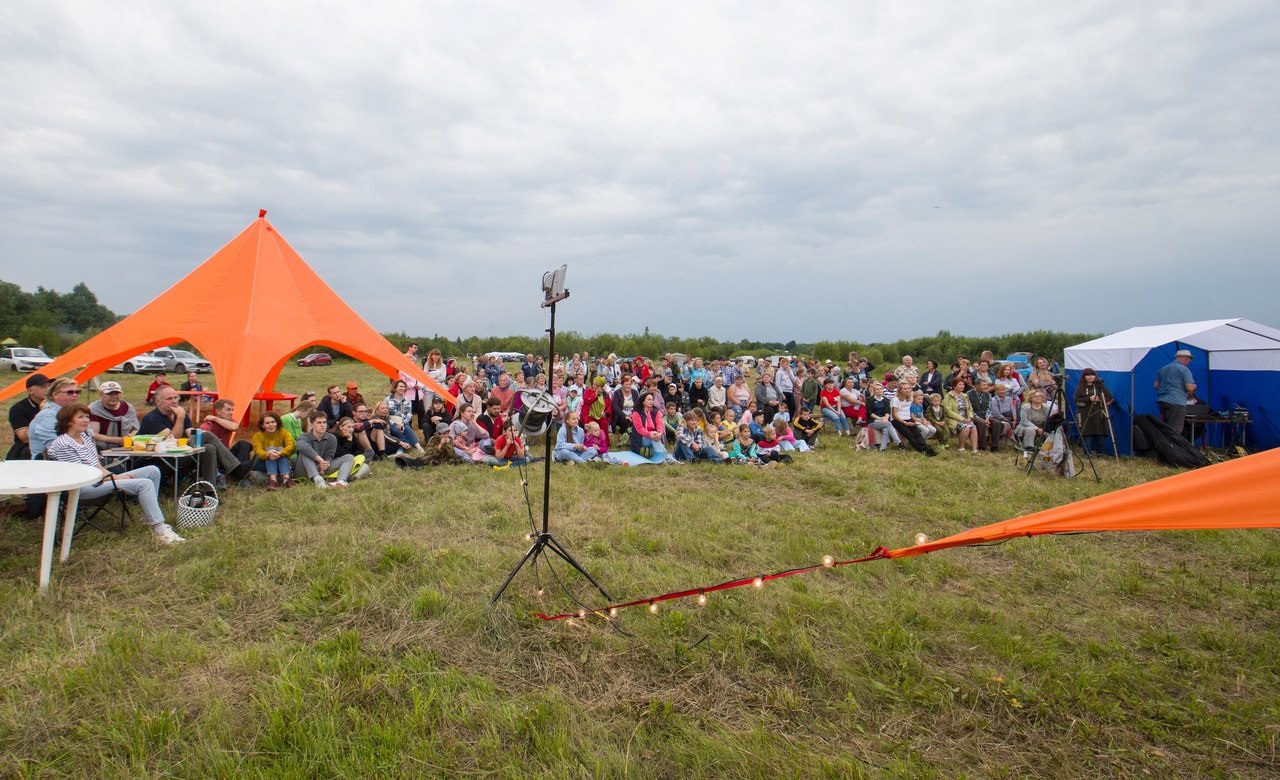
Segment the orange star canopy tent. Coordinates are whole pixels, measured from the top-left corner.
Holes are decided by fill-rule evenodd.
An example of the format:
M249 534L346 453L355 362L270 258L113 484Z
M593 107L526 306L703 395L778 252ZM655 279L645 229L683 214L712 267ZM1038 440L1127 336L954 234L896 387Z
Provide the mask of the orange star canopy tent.
M246 414L256 392L273 390L282 367L293 354L311 345L328 345L393 377L402 372L450 400L454 398L345 303L266 220L264 209L249 227L180 281L129 317L64 354L40 370L50 378L75 372L78 381L92 377L139 353L181 341L190 342L215 368L220 398L234 400L238 413ZM26 380L19 380L0 390L0 401L24 391Z
M1275 480L1280 471L1280 449L1264 452L1087 499L1064 506L973 529L935 541L888 552L888 558L902 558L954 547L996 542L1013 538L1047 534L1113 531L1206 530L1280 527L1280 484Z

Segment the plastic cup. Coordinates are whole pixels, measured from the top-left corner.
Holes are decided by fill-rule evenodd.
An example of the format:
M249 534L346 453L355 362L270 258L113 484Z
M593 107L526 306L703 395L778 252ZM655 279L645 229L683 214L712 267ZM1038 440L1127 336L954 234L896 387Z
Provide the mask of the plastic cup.
M133 436L124 436L122 440L122 447L125 449L131 449L133 446Z
M184 447L188 444L188 439L184 437L185 438L177 438L177 445L180 447Z

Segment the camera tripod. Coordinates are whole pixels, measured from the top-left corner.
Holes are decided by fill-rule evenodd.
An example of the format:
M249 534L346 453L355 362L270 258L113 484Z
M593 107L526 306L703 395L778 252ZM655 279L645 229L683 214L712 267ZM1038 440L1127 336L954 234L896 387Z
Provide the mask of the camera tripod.
M1080 451L1090 468L1097 482L1101 481L1093 459L1087 448L1083 446L1083 438L1076 420L1073 405L1068 405L1065 394L1065 376L1055 375L1055 388L1050 406L1050 422L1054 416L1052 410L1056 407L1062 418L1058 425L1051 430L1047 421L1044 433L1036 437L1036 447L1026 467L1028 477L1036 465L1036 454L1048 436L1058 431L1062 432L1065 451L1063 458L1064 463L1058 467L1064 469L1067 463L1074 462L1074 454L1072 450L1072 433L1081 442ZM1084 469L1077 469L1075 473L1062 475L1070 477L1078 476Z

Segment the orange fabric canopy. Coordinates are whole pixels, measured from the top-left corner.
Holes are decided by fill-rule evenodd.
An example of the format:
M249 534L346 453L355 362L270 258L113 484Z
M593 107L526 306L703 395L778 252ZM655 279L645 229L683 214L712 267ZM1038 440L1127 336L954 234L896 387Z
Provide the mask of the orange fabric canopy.
M265 209L248 228L180 281L127 318L57 358L40 371L51 378L74 372L78 381L92 377L141 352L186 340L214 365L219 397L234 400L238 414L246 414L256 391L272 391L282 367L291 356L309 345L327 345L370 365L392 378L402 371L451 401L451 395L358 315L305 262L265 218ZM24 391L25 377L0 390L0 401Z
M954 547L999 541L1015 537L1061 533L1113 531L1195 530L1280 527L1280 448L1187 472L1011 520L995 523L917 546L889 551L889 558L902 558Z

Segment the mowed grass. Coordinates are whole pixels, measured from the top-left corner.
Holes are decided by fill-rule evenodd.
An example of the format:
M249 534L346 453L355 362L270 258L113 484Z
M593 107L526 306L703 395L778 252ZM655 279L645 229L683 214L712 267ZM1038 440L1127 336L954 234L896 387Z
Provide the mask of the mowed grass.
M522 572L495 608L487 601L528 546L529 517L518 472L464 467L405 472L386 466L344 492L230 490L217 524L173 549L159 547L136 525L124 536L83 533L45 599L35 596L38 525L6 518L0 536L0 774L19 777L489 776L506 777L1273 777L1279 772L1280 545L1274 532L1152 533L1045 537L823 571L714 595L707 605L668 601L657 614L629 609L615 622L543 623L530 613L576 609L557 583L592 605L594 592L558 562ZM1023 474L1008 456L853 452L846 441L829 440L826 448L780 470L694 466L659 468L553 467L552 530L618 599L629 599L868 552L1036 511L1174 473L1146 461L1099 461L1102 483ZM288 370L281 387L301 390L356 376L371 401L384 384L362 365ZM540 517L540 464L529 473L534 517Z

